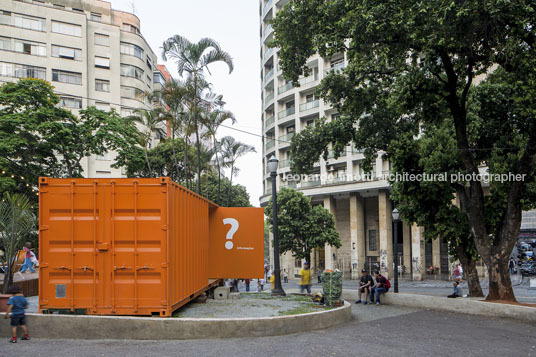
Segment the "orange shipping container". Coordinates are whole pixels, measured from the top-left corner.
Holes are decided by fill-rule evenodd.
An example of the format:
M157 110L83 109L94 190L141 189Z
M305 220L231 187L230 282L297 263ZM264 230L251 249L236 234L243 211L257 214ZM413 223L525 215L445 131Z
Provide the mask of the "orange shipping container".
M93 314L140 315L170 316L172 312L205 291L220 278L261 278L263 273L263 235L262 208L222 208L166 178L140 179L62 179L40 178L39 220L40 224L40 258L39 303L41 311L67 310L73 312ZM245 214L252 221L230 236L235 242L242 241L236 249L218 250L217 257L213 252L229 240L228 235L223 235L228 220ZM227 217L225 221L213 219L214 215ZM218 263L216 268L209 260L209 256ZM234 262L237 258L246 265Z

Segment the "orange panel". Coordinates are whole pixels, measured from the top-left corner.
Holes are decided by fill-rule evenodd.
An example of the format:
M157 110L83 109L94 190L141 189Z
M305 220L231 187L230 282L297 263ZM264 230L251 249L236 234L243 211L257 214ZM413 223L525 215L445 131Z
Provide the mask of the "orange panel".
M210 227L209 278L232 278L239 279L263 277L264 257L264 212L262 208L230 208L221 207L211 210L210 219Z
M166 178L132 179L62 179L40 178L39 212L40 228L40 275L39 284L40 310L69 310L75 312L81 310L89 314L134 315L153 315L170 316L172 312L209 288L209 276L219 278L261 277L263 264L263 220L262 209L248 208L222 208ZM235 250L224 250L226 232L223 223L223 218L234 218L240 222L240 227L234 236ZM229 266L224 270L219 270L223 263Z

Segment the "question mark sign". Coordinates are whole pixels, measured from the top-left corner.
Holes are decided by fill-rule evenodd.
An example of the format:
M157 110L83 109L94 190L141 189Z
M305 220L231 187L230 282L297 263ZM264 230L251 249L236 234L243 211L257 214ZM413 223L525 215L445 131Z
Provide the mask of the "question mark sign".
M233 239L233 235L235 234L239 227L239 224L237 220L233 218L226 218L222 220L224 225L230 224L231 225L231 229L227 232L226 238L227 240L225 244L225 248L230 251L233 247L233 243L231 240Z

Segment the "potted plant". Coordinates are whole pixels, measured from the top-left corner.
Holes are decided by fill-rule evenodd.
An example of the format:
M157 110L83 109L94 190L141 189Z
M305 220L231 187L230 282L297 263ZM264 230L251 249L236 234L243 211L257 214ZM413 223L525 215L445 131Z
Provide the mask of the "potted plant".
M4 277L2 293L6 294L10 286L13 285L13 277L16 264L16 257L17 251L21 249L25 238L30 235L34 228L36 221L36 217L32 209L31 203L27 196L20 194L15 194L5 193L0 205L0 238L3 244L5 264L4 267ZM1 310L4 300L7 305L8 295L0 295L0 308Z

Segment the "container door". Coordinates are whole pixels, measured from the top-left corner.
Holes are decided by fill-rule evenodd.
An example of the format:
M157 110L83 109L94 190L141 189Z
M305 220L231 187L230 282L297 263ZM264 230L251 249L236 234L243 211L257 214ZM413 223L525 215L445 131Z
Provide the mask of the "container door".
M166 307L167 303L166 281L167 271L166 257L167 253L167 185L153 184L139 184L135 181L130 185L112 184L110 193L111 213L110 221L109 262L110 270L108 287L110 285L109 298L111 312L119 314L145 314L160 313Z
M48 179L42 178L40 190L40 308L44 309L53 308L73 311L80 309L90 312L95 312L102 302L100 290L103 274L98 268L101 258L95 253L100 239L101 219L102 211L100 206L99 188L96 182L83 185L75 185L74 181L66 181L64 185L47 185Z
M264 269L264 212L262 208L235 208L219 207L210 211L209 226L210 234L209 257L209 278L226 278L243 279L262 278Z

